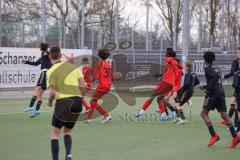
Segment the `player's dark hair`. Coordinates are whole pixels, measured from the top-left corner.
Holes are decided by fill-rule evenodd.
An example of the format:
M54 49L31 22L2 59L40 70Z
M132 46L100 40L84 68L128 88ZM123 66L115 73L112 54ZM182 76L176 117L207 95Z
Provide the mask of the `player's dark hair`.
M88 62L89 61L88 58L84 57L82 60L82 62Z
M108 49L101 49L98 51L98 55L102 60L106 60L110 55L110 50Z
M206 62L211 64L214 60L215 62L215 53L210 51L207 51L207 53L206 51L203 57L203 58Z
M166 49L166 52L171 51L173 51L173 48L170 48L170 47Z
M47 43L41 43L40 45L40 49L45 52L48 50L49 44Z
M58 46L54 46L50 48L50 54L52 59L55 60L62 58L61 57L61 51L59 47Z
M166 57L170 57L175 58L176 56L176 52L172 51L170 51L166 53Z

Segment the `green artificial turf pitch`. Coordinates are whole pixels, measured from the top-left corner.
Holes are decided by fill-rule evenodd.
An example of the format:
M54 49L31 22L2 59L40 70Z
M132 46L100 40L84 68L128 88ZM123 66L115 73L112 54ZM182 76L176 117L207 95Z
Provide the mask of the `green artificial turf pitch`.
M208 148L207 144L210 138L207 128L199 116L202 107L203 97L195 97L191 100L193 101L192 121L184 125L177 126L171 121L161 123L153 118L149 118L149 114L155 114L156 106L156 101L152 104L147 112L148 118L137 120L133 115L140 107L146 98L138 98L136 106L129 106L121 100L118 106L111 113L113 120L107 124L100 123L101 119L94 119L94 122L88 125L84 125L81 121L77 123L73 131L73 149L72 154L74 160L165 160L235 160L240 158L240 145L235 149L226 148L231 141L231 137L226 127L218 124L220 118L216 110L210 114L215 128L221 139L215 146ZM52 113L52 108L47 107L46 100L41 110L46 111L39 116L33 119L29 118L30 113L21 113L22 108L27 105L30 99L5 99L0 101L0 138L0 155L2 160L51 160L50 143L50 128ZM60 159L64 160L65 150L61 135L60 144ZM188 115L188 106L185 106L185 111ZM229 104L229 97L226 102Z

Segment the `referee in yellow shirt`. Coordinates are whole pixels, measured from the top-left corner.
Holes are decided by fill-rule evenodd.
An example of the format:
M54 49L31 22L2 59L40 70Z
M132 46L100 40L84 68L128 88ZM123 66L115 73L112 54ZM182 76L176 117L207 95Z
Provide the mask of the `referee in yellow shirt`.
M47 84L49 91L49 106L52 106L53 100L56 99L55 108L52 120L51 136L51 140L52 160L58 160L59 148L59 143L58 141L61 130L63 130L64 138L64 142L66 151L66 155L65 160L72 160L71 150L72 144L71 132L77 120L82 109L82 97L84 93L85 88L85 84L83 78L83 76L79 68L75 65L68 62L62 62L61 59L62 54L60 48L55 46L50 49L50 58L53 64L53 65L47 72Z

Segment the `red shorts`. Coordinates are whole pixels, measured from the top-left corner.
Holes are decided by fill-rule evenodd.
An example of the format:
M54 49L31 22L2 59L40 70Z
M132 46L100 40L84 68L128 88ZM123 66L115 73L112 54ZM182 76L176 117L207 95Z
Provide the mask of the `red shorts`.
M173 87L174 86L169 83L165 81L160 81L159 85L157 86L156 86L155 90L157 94L161 95L165 95L164 96L168 94L168 93L172 91Z
M173 93L175 92L179 92L177 91L182 87L178 85L177 85L173 87Z
M98 87L97 85L96 92L95 90L92 96L93 99L98 100L110 91L111 86L103 86L99 85Z

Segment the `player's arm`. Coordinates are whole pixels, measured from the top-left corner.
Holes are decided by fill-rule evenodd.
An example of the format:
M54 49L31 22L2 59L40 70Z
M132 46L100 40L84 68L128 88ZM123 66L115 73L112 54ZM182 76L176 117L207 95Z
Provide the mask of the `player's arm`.
M99 63L97 63L94 67L92 71L92 82L96 81L98 79L100 71L102 67L102 65L99 61Z
M47 82L46 80L49 96L48 100L48 104L51 108L54 98L55 100L55 98L57 91L55 85L56 84L55 79L56 79L54 75L52 74L51 70L48 70L46 74L46 76Z
M223 79L227 79L233 76L235 73L238 67L237 65L239 65L235 62L237 61L233 61L232 66L231 64L231 69L230 73L224 75L223 78Z
M195 76L194 79L195 77L194 86L196 86L200 84L200 81L196 74L195 73Z
M86 83L83 77L82 77L80 78L79 79L79 89L83 97L85 95L86 91Z
M49 87L49 95L48 104L51 108L54 98L55 99L56 94L56 90L55 86L51 85Z
M25 64L36 66L40 65L41 63L41 58L38 59L38 60L34 62L23 60L22 63Z

